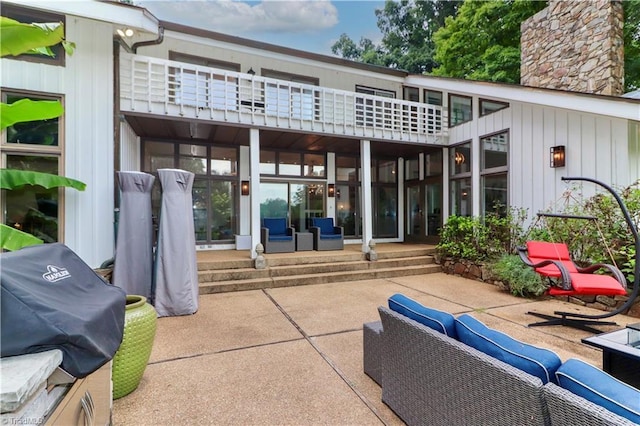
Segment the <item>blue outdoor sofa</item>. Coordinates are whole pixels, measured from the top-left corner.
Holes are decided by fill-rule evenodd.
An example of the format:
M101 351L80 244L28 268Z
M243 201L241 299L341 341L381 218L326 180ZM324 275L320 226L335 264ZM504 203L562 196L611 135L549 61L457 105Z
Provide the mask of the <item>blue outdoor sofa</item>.
M397 294L389 298L389 307L379 307L381 321L363 324L364 372L382 386L382 399L407 425L543 425L547 426L586 425L618 425L627 426L640 424L640 391L618 380L601 370L577 359L570 359L563 363L553 352L520 342L503 333L489 328L470 315L464 314L454 318L451 314L426 307L403 295Z

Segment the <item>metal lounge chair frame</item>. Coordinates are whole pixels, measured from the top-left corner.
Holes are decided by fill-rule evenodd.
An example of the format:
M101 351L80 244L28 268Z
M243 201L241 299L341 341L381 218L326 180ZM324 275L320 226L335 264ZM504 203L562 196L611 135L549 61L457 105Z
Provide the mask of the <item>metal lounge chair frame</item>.
M596 264L583 268L578 268L568 256L568 250L564 244L554 243L547 243L553 245L554 254L543 261L538 257L533 261L529 256L528 249L524 247L519 247L518 252L524 263L533 268L541 275L560 280L561 288L550 286L549 295L605 295L626 294L626 279L622 273L612 265L602 264ZM568 181L575 180L591 182L603 187L612 194L619 206L634 238L636 253L633 289L626 302L614 310L602 314L592 315L559 311L554 311L555 316L534 312L527 313L546 320L529 325L532 326L563 325L599 334L600 330L595 329L590 325L616 325L616 322L598 321L622 313L632 306L640 291L640 240L638 232L622 199L611 187L595 179L579 177L564 177L560 179ZM603 269L607 270L614 276L596 275L592 272Z

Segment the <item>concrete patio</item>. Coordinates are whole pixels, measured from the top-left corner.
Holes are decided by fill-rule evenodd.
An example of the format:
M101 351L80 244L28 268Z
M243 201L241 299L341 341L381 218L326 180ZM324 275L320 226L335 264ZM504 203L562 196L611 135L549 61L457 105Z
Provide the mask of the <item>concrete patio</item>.
M381 401L381 388L362 372L362 323L379 320L377 309L394 293L401 292L429 306L456 314L470 312L486 324L523 341L553 350L564 360L575 357L601 367L601 351L579 342L590 333L559 326L536 328L526 326L537 319L525 314L529 310L550 313L558 309L588 311L575 305L552 300L531 300L514 297L494 286L440 273L426 275L202 295L198 312L192 316L160 318L153 352L140 386L131 394L114 402L113 421L115 425L175 425L179 424L292 425L330 424L335 425L403 424ZM605 332L639 322L636 317L616 316L617 327L598 327Z

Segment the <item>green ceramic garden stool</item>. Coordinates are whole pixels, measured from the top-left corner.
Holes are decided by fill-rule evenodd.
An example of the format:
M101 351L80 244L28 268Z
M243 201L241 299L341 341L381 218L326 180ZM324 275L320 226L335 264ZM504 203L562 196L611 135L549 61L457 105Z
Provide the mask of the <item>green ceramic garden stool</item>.
M145 370L152 350L156 329L157 314L153 306L148 303L145 297L136 295L128 295L126 299L125 322L122 342L113 359L112 373L113 389L113 398L118 399L134 391L138 386Z

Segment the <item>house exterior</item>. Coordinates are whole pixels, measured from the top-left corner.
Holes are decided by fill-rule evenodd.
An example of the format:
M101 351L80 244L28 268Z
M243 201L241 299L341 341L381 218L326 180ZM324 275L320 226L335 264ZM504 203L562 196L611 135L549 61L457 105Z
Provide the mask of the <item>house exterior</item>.
M65 116L47 124L46 136L29 137L29 128L7 129L0 144L2 167L27 168L64 174L87 183L87 191L30 189L3 194L3 222L27 229L25 217L31 215L31 226L51 240L64 242L95 268L113 255L118 203L116 171L142 171L153 173L160 168L182 168L196 174L193 190L194 224L198 249L249 249L255 258L262 217L286 216L299 232L307 230L310 217L332 216L345 230L345 244L360 244L366 253L370 242L429 242L437 238L438 229L450 214L480 216L503 205L528 209L532 214L553 204L568 187L561 176L589 176L615 186L627 186L640 178L640 99L416 75L296 50L158 20L146 10L132 5L98 1L60 2L5 0L1 14L26 22L64 21L67 40L77 43L74 55L55 59L6 57L1 60L1 89L4 103L23 98L62 100ZM552 147L562 147L563 166L552 167ZM155 209L159 207L160 189L158 184L152 195ZM596 190L585 186L586 194Z

